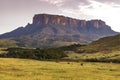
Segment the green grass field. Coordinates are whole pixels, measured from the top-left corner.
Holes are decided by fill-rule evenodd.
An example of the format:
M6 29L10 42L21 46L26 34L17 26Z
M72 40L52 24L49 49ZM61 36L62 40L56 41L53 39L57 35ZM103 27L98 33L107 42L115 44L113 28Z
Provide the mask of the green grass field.
M25 59L21 59L7 58L0 58L0 80L120 80L120 64L108 63L99 63L77 62L59 62L41 61ZM81 63L83 63L83 66L81 66Z

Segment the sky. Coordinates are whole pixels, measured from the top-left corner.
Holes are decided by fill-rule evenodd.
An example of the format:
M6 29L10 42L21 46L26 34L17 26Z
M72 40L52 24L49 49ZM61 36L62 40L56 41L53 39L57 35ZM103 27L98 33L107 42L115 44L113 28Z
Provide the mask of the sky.
M100 19L106 22L107 25L111 26L111 28L115 31L120 32L120 0L0 0L0 34L11 31L19 27L23 26L23 27L29 23L32 23L32 19L35 14L42 14L42 13L62 15L69 17L80 19L90 20L93 19Z

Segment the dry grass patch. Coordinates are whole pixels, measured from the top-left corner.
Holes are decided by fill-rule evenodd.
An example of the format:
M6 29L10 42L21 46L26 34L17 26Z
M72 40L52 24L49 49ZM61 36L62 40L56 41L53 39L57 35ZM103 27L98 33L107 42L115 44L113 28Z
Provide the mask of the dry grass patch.
M32 60L22 59L4 58L0 58L0 79L5 80L120 80L120 66L119 64L107 63L95 63L81 62L75 63L77 62L69 62L69 65L68 62L62 62L56 63L58 62L41 61ZM81 63L83 63L83 66L81 66Z

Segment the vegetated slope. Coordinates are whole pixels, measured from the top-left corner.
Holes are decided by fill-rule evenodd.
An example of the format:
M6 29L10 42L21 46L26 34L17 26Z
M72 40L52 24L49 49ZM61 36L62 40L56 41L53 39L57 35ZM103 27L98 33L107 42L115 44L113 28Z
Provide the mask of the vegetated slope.
M72 62L59 62L41 61L32 60L22 59L4 58L0 58L0 78L3 80L35 80L81 80L79 79L86 80L120 80L120 76L119 78L120 72L120 66L119 64L99 63L95 63L79 62L80 63ZM83 64L82 66L80 65Z
M0 39L0 48L3 47L3 48L10 47L17 47L18 46L16 41L11 39Z
M89 52L87 53L91 52L89 53L96 52L103 52L116 51L120 51L120 33L119 35L111 36L102 38L89 44L86 46L84 46L80 48L78 48L78 52L82 53L83 52Z
M102 38L89 44L85 46L80 47L76 49L75 48L75 52L76 52L78 53L70 52L69 51L68 57L69 55L69 59L80 60L95 62L113 62L120 63L120 33L119 35L113 36Z
M24 27L20 27L8 33L7 33L0 35L0 38L11 38L17 42L18 44L16 45L23 47L49 47L67 45L75 43L78 43L83 44L88 43L102 37L107 36L118 34L118 33L112 30L111 29L104 21L100 20L92 20L88 21L84 20L80 20L67 17L56 15L42 14L38 14L33 17L33 23L31 24L29 24Z

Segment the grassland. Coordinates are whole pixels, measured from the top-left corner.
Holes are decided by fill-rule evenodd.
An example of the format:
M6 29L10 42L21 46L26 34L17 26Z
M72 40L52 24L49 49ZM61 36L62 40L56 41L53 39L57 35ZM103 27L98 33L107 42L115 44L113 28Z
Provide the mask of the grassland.
M25 59L21 59L7 58L0 58L0 79L3 80L120 80L120 64L108 63L97 63L79 62L57 62L41 61ZM80 64L83 63L83 66Z
M79 54L72 51L68 51L70 52L67 52L68 57L64 58L66 59L73 60L88 60L97 59L96 63L97 61L100 62L100 61L103 62L101 61L102 59L104 63L105 62L109 61L107 62L114 62L115 61L120 62L120 51L113 51L109 53L104 53L100 52L94 53L85 53Z

